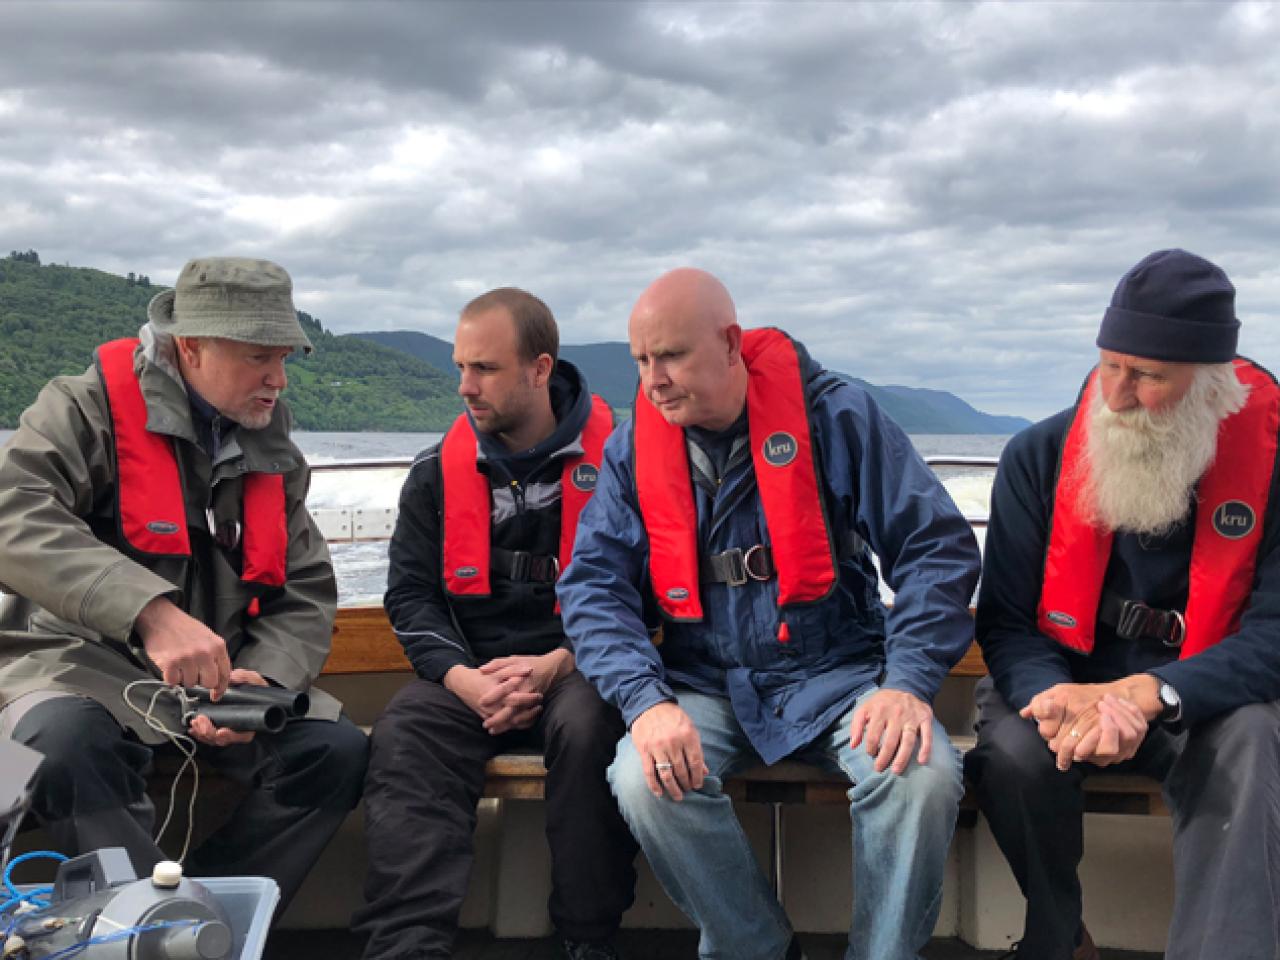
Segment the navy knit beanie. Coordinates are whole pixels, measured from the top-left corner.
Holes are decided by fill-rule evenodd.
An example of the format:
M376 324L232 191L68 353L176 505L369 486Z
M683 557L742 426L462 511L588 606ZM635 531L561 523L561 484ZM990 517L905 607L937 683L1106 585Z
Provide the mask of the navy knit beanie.
M1235 358L1240 323L1234 312L1235 289L1218 265L1181 249L1168 249L1149 254L1121 278L1106 312L1095 344L1102 349L1166 362L1225 363Z

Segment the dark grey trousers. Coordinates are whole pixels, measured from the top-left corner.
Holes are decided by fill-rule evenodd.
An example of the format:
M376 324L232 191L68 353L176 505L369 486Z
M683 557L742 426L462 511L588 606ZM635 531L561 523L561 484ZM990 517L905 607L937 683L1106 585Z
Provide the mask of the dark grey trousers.
M1081 886L1076 872L1083 853L1083 777L1099 772L1142 773L1158 778L1173 816L1175 896L1166 960L1278 960L1280 956L1280 703L1248 704L1178 736L1154 726L1133 760L1104 770L1080 763L1061 773L1033 723L1016 715L987 678L979 684L978 744L966 758L966 771L994 835L1027 899L1026 927L1016 955L1022 960L1069 960L1082 915Z
M576 669L547 690L543 711L532 729L493 736L484 730L480 718L442 684L414 678L397 693L375 725L365 801L369 870L366 882L366 904L353 918L353 930L368 937L364 960L421 960L450 957L474 857L473 838L488 759L505 750L535 747L544 750L546 766L546 831L552 858L552 889L548 909L559 934L579 941L611 938L634 897L636 844L620 814L604 775L625 728L617 710L604 702Z
M189 854L184 867L189 876L258 875L272 878L281 886L281 913L336 830L358 800L367 761L367 737L345 717L338 722L295 721L277 735L258 734L251 743L222 748L200 746L198 756L200 764L241 785L241 800L225 821ZM155 809L145 790L156 759L175 748L146 746L122 728L103 706L85 697L63 696L36 702L13 723L10 736L45 755L34 789L32 809L59 851L71 856L103 847L125 847L140 875L146 875L157 861L176 856L182 842L181 831L170 830L164 839L168 855L154 841Z

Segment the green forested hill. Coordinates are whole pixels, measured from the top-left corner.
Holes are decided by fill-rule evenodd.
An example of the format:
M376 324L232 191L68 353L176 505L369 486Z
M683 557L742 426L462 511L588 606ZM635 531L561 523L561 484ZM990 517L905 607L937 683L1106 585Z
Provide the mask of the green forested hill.
M310 357L293 359L289 367L290 386L286 395L300 428L333 431L445 431L462 409L455 383L437 369L405 353L350 336L329 334L307 313L298 314L316 350Z
M159 289L95 270L19 261L0 258L0 427L12 427L46 381L56 374L80 372L89 364L93 347L109 339L135 333L145 318L146 305Z
M135 335L146 318L146 305L162 287L153 286L146 277L122 277L91 269L40 264L33 251L0 260L0 428L12 428L44 383L55 375L81 372L90 364L94 347L115 337ZM317 350L312 356L290 361L287 397L300 428L315 430L443 430L461 410L454 383L433 367L409 355L358 338L328 334L317 320L299 313Z

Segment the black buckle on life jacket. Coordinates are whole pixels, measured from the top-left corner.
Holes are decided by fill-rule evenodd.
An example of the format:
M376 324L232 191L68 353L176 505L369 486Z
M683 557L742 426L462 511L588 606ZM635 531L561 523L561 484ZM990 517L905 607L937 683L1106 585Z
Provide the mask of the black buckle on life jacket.
M1126 600L1121 606L1115 627L1116 635L1129 640L1144 638L1158 639L1166 646L1176 648L1182 645L1186 632L1185 621L1180 611L1154 609L1136 600Z
M703 579L712 582L722 582L732 586L744 586L749 580L766 581L775 576L776 570L771 549L763 544L757 544L745 550L741 548L732 548L721 553L708 556L705 566Z
M558 558L554 556L534 555L525 551L511 551L508 555L510 559L508 575L512 581L521 582L531 581L547 583L554 583L558 578L560 570Z

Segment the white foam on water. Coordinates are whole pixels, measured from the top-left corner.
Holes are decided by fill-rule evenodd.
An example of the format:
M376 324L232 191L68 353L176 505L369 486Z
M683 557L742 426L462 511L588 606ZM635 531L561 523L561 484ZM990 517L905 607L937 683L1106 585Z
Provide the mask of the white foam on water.
M403 467L365 468L343 471L313 470L307 504L311 510L363 507L368 508L396 508L407 471Z
M989 515L991 490L994 477L993 471L982 475L966 475L947 478L943 480L943 484L959 509L968 518L984 518Z

